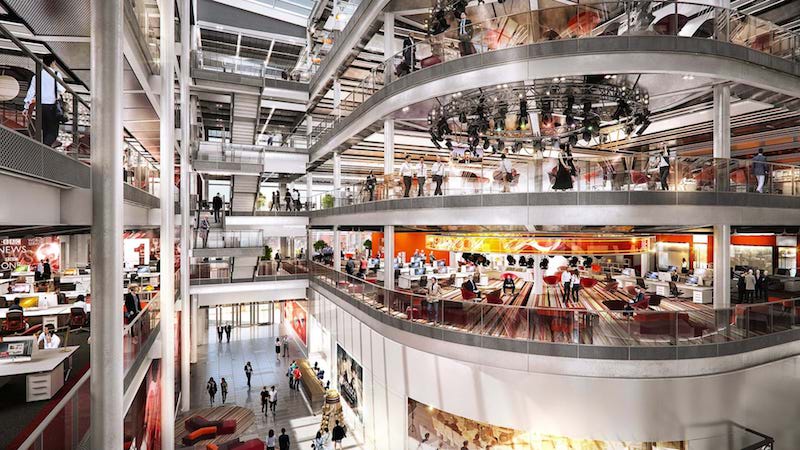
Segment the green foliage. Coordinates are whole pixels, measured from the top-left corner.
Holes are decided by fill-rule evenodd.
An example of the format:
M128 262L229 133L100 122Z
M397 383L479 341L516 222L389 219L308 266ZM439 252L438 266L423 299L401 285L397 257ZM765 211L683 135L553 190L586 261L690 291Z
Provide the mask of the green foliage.
M320 252L327 246L326 242L322 240L317 240L313 245L314 250L319 253Z
M328 209L333 208L334 204L334 198L331 194L327 194L323 196L322 201L322 208L324 209Z
M264 247L264 253L262 258L265 260L271 260L272 256L272 249L270 246L266 245Z

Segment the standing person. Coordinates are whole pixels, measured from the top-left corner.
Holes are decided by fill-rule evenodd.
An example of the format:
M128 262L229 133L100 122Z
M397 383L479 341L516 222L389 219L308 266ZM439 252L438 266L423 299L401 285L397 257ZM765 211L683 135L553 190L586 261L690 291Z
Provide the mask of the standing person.
M427 174L427 169L425 165L424 158L423 156L420 156L419 161L417 168L418 190L418 197L422 197L424 194L424 186Z
M571 190L573 186L570 165L570 160L569 162L565 150L559 153L557 170L554 183L552 187L553 190Z
M217 328L218 342L221 343L223 338L223 333L224 331L223 326L217 326Z
M365 187L369 195L369 200L370 202L374 200L374 192L377 182L376 178L374 175L372 170L370 170L366 179L365 183Z
M332 439L334 443L334 448L341 450L342 448L342 442L346 435L346 429L340 424L338 420L337 420L334 427L332 431Z
M282 349L283 357L285 358L289 358L289 343L288 336L284 335L281 339L282 345Z
M223 206L223 200L221 196L217 193L212 200L212 205L215 223L218 223L220 220L220 212Z
M293 189L292 192L292 200L294 204L295 211L299 211L303 208L301 208L300 195L299 191L297 189Z
M760 279L761 280L760 284L760 288L757 293L757 294L762 301L767 302L768 300L768 280L767 276L768 274L766 270L761 272Z
M333 450L333 443L330 431L326 426L324 429L324 431L322 436L323 440L323 448L326 450Z
M61 142L57 140L59 131L60 122L58 111L57 101L65 91L64 86L56 82L53 76L43 69L40 71L41 83L42 123L42 138L45 145L56 148L61 146ZM28 111L36 99L36 89L37 75L35 74L31 80L27 93L24 100L24 108L28 113L29 119L33 112L33 108ZM56 70L56 59L54 55L49 54L43 56L43 63L54 72L59 79L62 79L62 75Z
M232 329L232 325L228 324L224 327L224 329L226 336L226 340L228 344L230 341Z
M410 160L410 155L406 155L403 163L400 168L400 174L402 177L404 189L403 197L405 198L409 197L409 195L413 179L413 170L411 166Z
M274 208L277 212L278 211L280 210L280 200L278 191L274 191L271 196L271 201L270 210L271 212Z
M251 378L253 370L252 366L250 361L247 361L244 367L244 371L247 379L247 385L249 389L251 386Z
M738 277L737 285L738 297L739 303L746 303L746 287L744 273Z
M428 319L432 321L434 325L438 322L438 308L440 300L441 294L441 288L437 278L434 276L428 290L427 306L428 312Z
M275 343L276 360L279 362L280 361L281 347L281 341L280 337L277 337Z
M289 437L286 433L285 427L281 429L281 434L278 439L279 446L279 450L290 450L290 441Z
M289 385L290 389L294 389L294 380L293 373L296 366L296 361L292 361L292 362L289 367L287 372L287 376L289 381Z
M261 411L266 414L268 411L269 394L265 385L260 393L261 405Z
M277 441L274 430L270 429L268 432L268 435L266 441L266 449L269 450L275 450L277 445Z
M284 199L286 207L286 211L292 211L292 200L291 193L287 188L284 195Z
M500 170L502 179L503 191L504 193L509 192L509 184L514 178L512 165L510 161L507 157L505 153L500 155Z
M324 448L324 442L321 431L318 431L315 437L312 442L312 449L315 450L323 450Z
M747 303L753 303L755 299L755 291L756 279L751 268L744 276L745 285L746 293L745 297Z
M445 173L445 165L441 162L441 157L437 155L436 160L431 169L432 175L432 179L435 184L434 196L439 196L443 195L441 187Z
M460 450L469 450L468 445L468 441L465 440L462 444L462 446Z
M209 395L210 401L211 406L213 406L217 390L217 386L216 382L212 376L207 383L207 387L206 388Z
M662 153L659 156L658 168L659 172L659 177L662 190L669 190L668 181L670 171L669 152L667 147L665 143Z
M43 272L42 272L44 281L45 280L49 280L50 279L52 274L51 269L48 258L47 260L46 258L43 264Z
M462 57L472 54L472 46L471 41L473 34L473 29L471 20L467 18L466 12L462 12L459 19L458 26L459 52Z
M281 262L282 259L280 253L278 252L276 252L275 260L276 262L276 273L280 270Z
M299 387L302 376L301 372L298 366L295 366L294 370L293 371L294 389L299 391L300 389Z
M141 310L141 306L139 294L139 286L135 284L131 284L129 287L129 291L124 297L126 313L125 314L126 319L129 321L133 320L138 314Z
M571 275L568 270L564 270L561 275L561 280L563 287L563 296L565 302L569 302L571 294Z
M682 258L681 266L681 270L682 274L688 274L689 272L689 265L687 260L685 259L687 258Z
M579 302L579 292L581 288L580 277L579 271L576 268L572 273L570 281L572 290L572 300L575 304Z
M202 242L203 248L206 248L210 230L210 224L207 218L203 217L200 221L200 235Z
M221 377L220 387L221 391L222 403L225 404L228 392L228 384L224 377L222 379Z
M767 166L766 157L764 154L763 148L759 148L757 155L753 157L752 161L752 167L753 173L756 177L758 183L756 191L763 194L763 189L767 172Z
M278 394L275 386L273 385L268 393L269 408L270 412L272 412L274 416L276 412L278 398Z

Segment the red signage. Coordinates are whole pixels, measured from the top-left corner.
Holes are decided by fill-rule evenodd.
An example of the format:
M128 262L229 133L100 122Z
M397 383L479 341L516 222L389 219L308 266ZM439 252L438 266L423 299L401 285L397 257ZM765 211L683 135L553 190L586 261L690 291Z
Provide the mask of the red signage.
M305 309L295 301L287 301L284 306L284 318L286 321L290 321L292 328L305 347L307 345L306 338L306 331L307 317Z
M24 238L4 239L0 240L0 270L12 270L21 265L29 265L31 272L35 270L38 263L47 261L50 265L51 271L54 272L60 271L60 260L61 252L60 239L57 237L41 237L37 238Z

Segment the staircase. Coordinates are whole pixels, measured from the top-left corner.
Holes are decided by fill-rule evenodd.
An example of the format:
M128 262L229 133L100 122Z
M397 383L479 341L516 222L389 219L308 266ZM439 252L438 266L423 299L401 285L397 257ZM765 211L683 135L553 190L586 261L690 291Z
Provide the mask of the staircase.
M233 114L233 121L231 137L231 143L238 144L253 145L255 136L260 104L260 97L257 95L236 93L234 96L232 116Z
M246 175L233 175L232 200L231 210L233 214L252 214L255 208L255 202L259 187L260 176Z

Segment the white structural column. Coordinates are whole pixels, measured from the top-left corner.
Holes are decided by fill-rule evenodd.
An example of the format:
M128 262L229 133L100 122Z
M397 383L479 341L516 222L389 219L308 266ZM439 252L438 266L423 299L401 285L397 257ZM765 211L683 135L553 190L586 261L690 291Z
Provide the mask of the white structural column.
M92 200L92 223L91 232L92 266L91 288L93 296L91 330L92 339L90 360L92 375L90 380L91 396L91 448L104 449L122 448L123 442L123 319L119 307L123 291L122 272L123 194L122 163L123 148L122 105L123 80L122 66L123 4L117 1L91 0L91 75L92 97L91 120L93 147L91 154Z
M384 35L384 61L385 61L392 57L396 52L394 44L395 28L395 13L384 13L384 21L383 25ZM386 70L384 73L384 80L387 85L392 80L393 74L393 70Z
M191 152L191 135L190 131L191 115L189 86L190 82L190 53L191 41L190 10L190 0L182 0L181 26L180 91L181 149L180 172L180 196L181 214L180 243L181 255L180 276L181 310L181 411L188 411L190 407L190 366L191 360L189 356L191 352L190 333L190 319L191 315L189 259L190 223L190 177L189 156Z
M384 124L384 175L391 175L394 171L394 153L395 127L395 123L393 119L385 119Z
M190 334L191 338L190 361L192 363L197 363L198 334L199 332L199 301L197 295L190 295L191 303L191 327Z
M161 267L160 286L160 324L162 349L161 372L161 448L174 448L175 390L174 386L175 374L175 339L174 324L175 320L174 253L175 227L174 204L174 152L175 148L174 129L174 69L175 51L174 20L175 14L173 1L161 2L160 31L160 75L161 79L160 108L160 248Z
M341 155L339 152L335 152L333 156L333 182L334 196L335 206L341 206L341 199L342 195L341 190Z
M334 270L339 271L341 270L341 233L338 226L334 226L333 237L333 266Z
M641 271L640 276L645 277L650 270L650 256L651 256L649 252L645 252L641 254L641 265L640 263Z
M533 293L540 295L544 293L544 281L543 283L544 271L540 268L543 257L541 254L535 254L534 257L534 280Z
M313 196L313 176L312 172L308 172L306 175L306 201L308 205L311 205L312 200Z
M730 271L730 257L731 225L714 225L713 260L714 275L713 280L713 305L715 309L730 307L730 284L731 280Z
M727 85L716 85L713 89L713 156L716 158L730 158L731 131L730 126L730 87Z
M384 288L389 289L394 289L395 285L393 264L393 260L395 255L395 239L394 226L384 226Z

